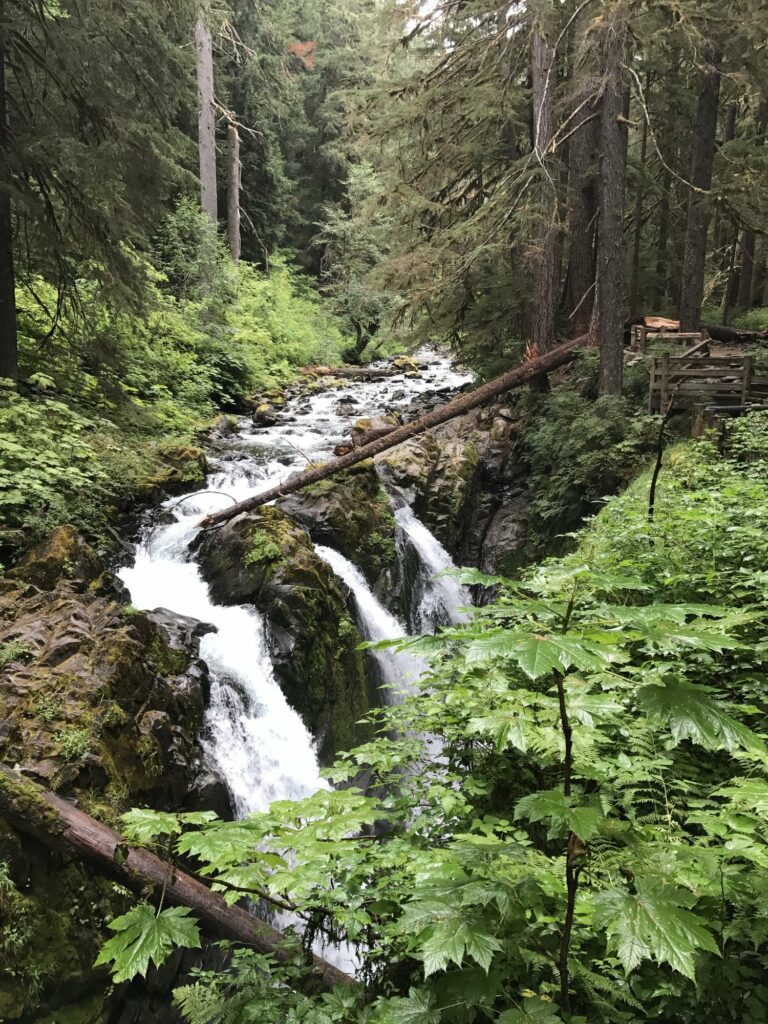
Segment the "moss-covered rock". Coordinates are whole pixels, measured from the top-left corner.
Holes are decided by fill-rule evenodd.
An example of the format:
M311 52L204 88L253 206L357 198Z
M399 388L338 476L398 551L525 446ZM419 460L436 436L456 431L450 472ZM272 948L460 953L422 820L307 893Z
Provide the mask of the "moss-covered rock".
M130 806L180 807L190 799L200 763L197 737L202 724L207 677L190 639L199 624L164 622L120 604L119 587L95 553L71 528L62 527L31 553L0 585L0 761L18 766L24 774L74 801L85 811L111 824ZM0 1020L105 1020L100 1010L109 990L107 973L92 967L107 921L125 905L111 884L63 857L53 855L0 820Z
M204 449L194 446L179 445L165 448L160 452L159 462L151 476L139 482L136 489L136 496L141 500L151 499L161 494L180 494L204 483L207 470L207 459Z
M316 555L308 534L281 509L269 506L259 512L238 516L221 529L204 534L199 545L200 564L215 601L226 605L252 603L266 616L276 675L289 703L297 710L317 741L321 761L328 764L338 750L347 748L367 737L367 730L358 724L370 705L362 657L356 648L362 639L349 616L343 592L330 567Z
M388 496L380 484L373 462L369 460L343 473L310 486L281 500L277 505L302 524L315 542L336 548L359 567L373 586L382 573L392 569L396 558L395 538L396 524Z
M526 486L526 469L516 451L516 438L519 415L514 408L501 402L468 413L377 456L375 461L378 472L389 487L401 490L418 515L457 561L465 565L476 565L490 572L513 572L525 561L527 548L528 497Z

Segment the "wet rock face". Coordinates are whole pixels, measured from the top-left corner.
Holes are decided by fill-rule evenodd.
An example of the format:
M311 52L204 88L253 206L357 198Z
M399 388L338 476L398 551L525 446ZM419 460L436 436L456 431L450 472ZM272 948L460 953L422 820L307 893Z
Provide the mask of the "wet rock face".
M367 730L357 724L368 709L370 701L361 653L355 649L362 639L348 612L342 588L328 565L315 554L309 535L281 509L268 507L257 512L239 516L220 529L204 534L198 546L200 566L215 601L224 605L253 604L265 615L277 678L291 706L295 708L317 740L320 761L329 764L335 753L367 738Z
M92 550L70 527L61 527L0 582L0 760L78 804L83 810L113 825L129 806L200 807L197 785L211 787L212 781L202 776L197 736L201 727L208 682L206 667L197 658L197 644L206 626L165 613L148 616L120 603L120 587ZM93 970L105 920L124 910L124 902L111 885L80 865L49 853L16 832L0 817L0 871L6 876L0 908L0 1019L38 1019L76 1001L79 1014L92 1002L97 1021L108 990L106 972ZM14 935L12 957L2 944L9 933Z
M528 504L525 486L526 471L515 453L516 417L514 410L500 403L484 409L475 410L377 456L375 462L378 473L388 487L400 490L417 515L459 563L478 567L488 572L512 572L524 561Z
M392 570L396 557L395 537L396 525L388 496L381 486L372 461L366 461L344 473L306 488L279 501L277 506L304 526L313 541L333 547L359 567L371 585L375 586L385 572Z

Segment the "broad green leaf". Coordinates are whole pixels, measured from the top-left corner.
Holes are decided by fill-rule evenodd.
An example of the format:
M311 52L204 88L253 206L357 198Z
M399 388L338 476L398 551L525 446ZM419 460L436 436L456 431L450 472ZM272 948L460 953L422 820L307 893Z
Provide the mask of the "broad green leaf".
M538 1022L538 1024L560 1024L562 1020L555 1004L551 1001L534 996L524 998L521 1007L504 1011L498 1018L498 1024L529 1024L529 1022Z
M757 735L726 712L722 704L709 696L706 687L696 685L684 680L667 681L664 685L653 685L642 687L638 694L638 702L643 711L653 720L663 727L668 728L676 745L686 739L698 744L709 750L727 750L731 752L738 750L762 751L764 747L763 741Z
M635 894L621 889L612 889L600 893L594 897L595 916L593 921L597 927L605 930L609 948L617 954L626 972L633 972L644 960L651 959L660 964L667 963L676 971L693 980L695 976L694 957L700 951L718 954L719 950L704 920L688 908L693 898L687 891L637 879Z
M112 979L116 983L130 980L138 975L145 976L150 960L157 966L162 964L175 947L188 948L200 948L200 932L188 908L181 907L169 908L158 913L148 904L140 904L124 915L112 921L108 927L116 934L105 943L94 965L112 964Z
M410 988L408 999L400 999L392 1000L392 1017L396 1024L439 1024L441 1017L441 1012L435 1008L435 998L433 994L422 989Z
M525 819L531 822L549 821L549 839L562 835L568 831L574 831L582 840L587 840L598 833L605 818L603 810L597 805L587 806L579 805L576 797L566 798L561 789L553 789L534 793L519 800L515 808L515 820Z
M130 839L143 844L151 842L161 836L171 836L180 831L180 822L178 816L167 812L156 811L149 809L132 809L121 816L121 821L124 833Z

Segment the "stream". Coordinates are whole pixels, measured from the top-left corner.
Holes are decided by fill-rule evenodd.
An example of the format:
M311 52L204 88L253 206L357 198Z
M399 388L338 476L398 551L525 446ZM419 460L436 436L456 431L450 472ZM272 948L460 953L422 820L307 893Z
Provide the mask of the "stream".
M204 492L165 502L160 525L150 516L135 551L135 562L118 571L136 607L148 610L161 608L214 625L217 631L202 637L200 655L210 669L211 691L201 741L207 763L225 779L237 816L266 809L276 799L299 799L329 785L320 778L314 741L298 714L290 707L275 679L264 618L253 606L225 607L213 603L190 548L201 516L227 506L227 494L238 501L280 483L311 461L328 459L336 446L349 435L351 420L406 408L418 395L444 388L457 389L471 379L431 352L421 352L416 358L429 364L419 377L400 376L372 382L352 382L344 387L291 400L274 427L257 427L249 420L240 420L237 432L224 441ZM411 594L406 622L400 622L379 602L357 567L332 548L316 546L317 554L329 563L350 594L350 605L365 639L377 640L436 630L439 625L458 622L470 600L468 592L454 580L437 574L453 566L449 555L398 494L391 495L398 525L397 552L401 577ZM409 692L422 667L411 655L386 651L367 652L369 667L386 700L396 700L398 691Z

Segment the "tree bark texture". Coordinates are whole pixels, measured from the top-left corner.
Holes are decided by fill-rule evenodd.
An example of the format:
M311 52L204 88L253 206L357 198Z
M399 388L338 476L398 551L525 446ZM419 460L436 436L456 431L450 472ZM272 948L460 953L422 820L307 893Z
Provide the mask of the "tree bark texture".
M710 214L710 192L711 186L721 79L722 51L710 48L708 54L708 65L701 73L699 84L699 96L694 134L694 148L690 180L695 189L689 195L682 273L679 314L681 332L699 331L703 296L707 237Z
M744 228L741 247L741 266L739 280L739 286L736 303L740 309L745 310L751 307L754 272L754 264L756 237L755 231L750 228Z
M644 115L642 121L641 149L640 154L640 167L637 184L634 217L634 235L632 259L630 291L630 316L635 317L639 315L641 304L639 300L639 287L640 259L645 195L646 167L648 140L648 122ZM648 104L652 82L650 70L647 75L644 89L646 104Z
M233 261L239 262L241 255L241 207L240 203L241 187L240 135L237 126L230 122L228 126L228 206L227 227L229 251Z
M417 420L388 432L385 436L346 455L292 477L280 485L206 517L199 525L204 528L210 528L312 484L377 455L456 417L474 409L518 386L528 383L538 377L554 370L575 358L580 347L586 343L587 338L581 337L564 343L542 355L528 361L472 391L461 395Z
M604 85L601 108L600 208L598 230L598 335L600 354L600 394L621 394L623 382L623 223L627 157L628 131L624 116L627 88L624 68L627 62L628 36L626 3L621 3L616 6L604 30L603 52Z
M553 100L555 84L553 68L553 48L540 25L535 25L532 42L532 92L534 149L540 162L539 222L533 245L533 285L531 327L531 343L535 352L543 353L552 345L555 334L558 282L557 249L557 195L555 182L558 171L547 160L553 134Z
M6 60L4 30L4 0L0 0L0 377L16 379L18 375L18 357L17 324L15 300L15 277L9 153L10 148L6 86Z
M589 12L586 8L574 22L571 49L574 55L572 82L573 101L571 109L572 120L569 126L573 132L568 143L568 223L569 227L567 285L567 297L568 337L576 337L587 333L590 329L595 299L595 233L597 218L597 173L599 124L596 98L597 84L586 60L582 59L581 52L584 46L584 28L589 18Z
M100 872L116 880L136 894L187 907L194 911L204 931L214 936L250 946L283 962L293 958L294 954L281 933L238 906L229 907L220 895L176 867L147 850L131 846L124 837L78 809L67 801L49 792L0 764L0 810L19 831L31 836L53 851L71 854L90 863ZM318 957L312 955L307 964L307 985L309 989L329 989L338 984L351 984L352 978Z
M201 185L201 206L203 211L215 225L218 220L216 156L216 130L212 34L206 19L207 11L204 6L199 6L195 33L197 61L197 76L199 107L198 133L199 153L199 170Z

